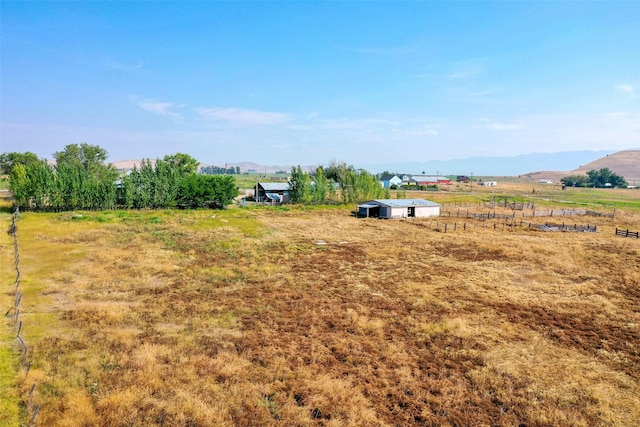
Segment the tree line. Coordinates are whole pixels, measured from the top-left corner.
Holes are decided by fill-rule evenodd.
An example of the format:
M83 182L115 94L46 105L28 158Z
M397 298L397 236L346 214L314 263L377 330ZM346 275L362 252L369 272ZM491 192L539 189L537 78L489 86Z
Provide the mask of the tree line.
M197 174L199 162L188 154L178 153L153 161L145 158L139 167L125 172L117 170L112 164L105 163L108 156L107 151L97 145L83 144L69 144L61 151L53 153L55 166L31 153L5 153L0 156L0 166L9 176L9 187L13 194L14 203L22 209L65 211L78 209L87 210L114 209L119 208L130 209L184 207L188 208L207 207L221 207L232 202L239 193L232 176Z
M588 171L585 175L571 175L560 179L561 183L566 186L571 187L583 187L602 188L609 187L626 188L628 185L627 181L621 176L612 172L608 168L604 168L597 171L593 170Z
M205 166L200 168L200 173L207 174L231 174L240 175L241 171L239 166L233 167L228 167L228 168L211 165L209 166Z
M309 204L344 203L357 203L368 200L384 198L389 198L389 190L382 187L376 176L363 169L356 169L354 166L333 162L327 168L320 166L312 173L304 171L299 165L292 168L289 184L289 196L292 203Z

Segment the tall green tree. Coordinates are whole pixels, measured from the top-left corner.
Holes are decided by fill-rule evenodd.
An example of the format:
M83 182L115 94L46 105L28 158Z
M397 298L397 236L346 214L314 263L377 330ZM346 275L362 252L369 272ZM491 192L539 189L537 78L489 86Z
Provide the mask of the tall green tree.
M199 161L193 157L187 154L181 153L177 153L172 155L167 155L162 159L176 170L179 176L183 177L188 175L197 173L199 164Z
M561 178L560 182L565 185L571 187L585 187L589 186L589 177L585 175L571 175L566 177Z
M603 168L599 170L593 170L587 171L586 175L573 175L561 178L561 182L565 185L579 187L589 187L602 188L610 186L613 187L626 188L628 185L627 181L621 176L613 172L607 168Z
M0 173L11 175L14 166L21 164L25 166L41 161L36 154L31 152L19 153L21 152L6 152L1 154L0 155Z
M184 177L180 183L180 187L177 198L178 205L189 208L210 207L221 207L231 203L238 194L238 190L235 184L233 176L223 175L191 174Z
M55 175L52 167L45 160L41 160L27 165L21 164L17 164L12 168L12 172L10 176L10 188L14 196L14 200L17 205L24 208L31 208L40 210L45 209L51 205L52 196L56 189L55 182Z
M57 186L57 191L59 195L60 207L65 210L69 210L81 208L84 203L83 189L86 179L86 171L80 166L63 162L56 166Z
M53 153L57 165L64 164L81 167L89 174L98 178L106 180L108 179L115 180L117 177L117 172L113 166L105 163L108 157L108 152L104 149L98 146L85 143L79 144L70 144L65 147L64 150Z
M628 184L624 178L614 173L607 168L603 168L597 171L593 170L588 171L587 174L589 181L590 186L601 188L609 186L616 187L627 187Z
M12 171L10 175L9 186L13 195L14 203L20 207L28 207L31 193L29 186L29 178L27 175L27 168L24 164L18 163L12 167Z
M114 208L116 201L116 193L115 182L117 178L117 172L112 164L105 164L108 154L106 150L96 145L83 143L81 144L69 144L61 151L53 153L56 163L57 178L58 182L57 188L60 193L60 198L65 209L97 209Z
M303 204L308 203L312 200L311 187L311 180L308 172L303 171L300 165L292 167L291 177L289 181L289 196L292 203Z
M315 185L313 187L311 192L312 200L313 204L325 204L328 198L331 185L324 173L324 169L320 165L316 170L314 180Z
M156 161L154 173L155 173L152 198L152 207L167 207L174 203L180 186L180 181L185 175L181 174L186 172L176 165L159 159ZM191 175L195 173L189 173L186 175Z
M356 169L351 165L341 164L336 167L331 168L331 176L335 176L340 189L340 195L343 203L357 203L368 200L374 199L385 198L389 198L389 191L381 186L376 176L363 169Z
M144 159L141 163L140 169L136 177L137 178L136 187L137 191L136 194L137 196L135 206L138 208L150 208L153 206L153 202L155 187L155 172L152 164L149 159Z
M134 173L134 171L130 171L118 181L117 181L116 185L117 197L118 205L123 208L130 209L134 207L136 191L135 183L134 185L135 178L130 176ZM137 174L137 169L136 171L134 167L135 174Z

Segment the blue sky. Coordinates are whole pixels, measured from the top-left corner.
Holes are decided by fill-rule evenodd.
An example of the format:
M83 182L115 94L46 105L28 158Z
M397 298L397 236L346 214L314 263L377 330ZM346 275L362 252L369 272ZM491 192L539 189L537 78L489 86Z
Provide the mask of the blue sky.
M479 156L500 156L582 150L640 149L640 2L390 1L309 1L234 1L21 2L1 1L1 152L32 151L46 159L69 143L98 144L109 152L111 161L160 157L178 152L188 153L202 162L218 164L247 161L265 164L328 164L332 159L358 165L455 159Z

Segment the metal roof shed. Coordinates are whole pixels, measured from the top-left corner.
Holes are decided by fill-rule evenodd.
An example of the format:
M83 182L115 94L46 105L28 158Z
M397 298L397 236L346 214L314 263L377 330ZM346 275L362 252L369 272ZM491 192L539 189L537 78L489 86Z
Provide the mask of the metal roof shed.
M358 205L358 215L368 217L376 217L389 219L394 218L421 217L434 217L440 215L440 205L434 202L423 199L375 199Z
M255 187L255 198L256 202L268 202L273 203L277 201L279 203L284 203L288 202L289 182L258 182Z

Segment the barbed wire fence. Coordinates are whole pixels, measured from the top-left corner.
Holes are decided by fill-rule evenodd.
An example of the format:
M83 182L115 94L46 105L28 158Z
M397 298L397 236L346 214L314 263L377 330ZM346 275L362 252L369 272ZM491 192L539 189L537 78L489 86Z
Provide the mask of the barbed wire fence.
M23 324L21 317L21 303L23 298L23 294L20 287L21 278L19 245L18 240L17 225L20 214L19 207L16 207L12 215L12 220L8 232L13 238L14 257L15 277L15 281L13 285L15 298L13 306L8 309L5 315L13 321L13 325L16 330L16 339L18 351L21 353L20 369L24 374L24 381L28 381L31 364L29 347L22 336ZM29 389L27 398L24 402L27 412L28 426L35 425L36 418L40 410L41 406L35 402L35 395L36 385L34 382Z

